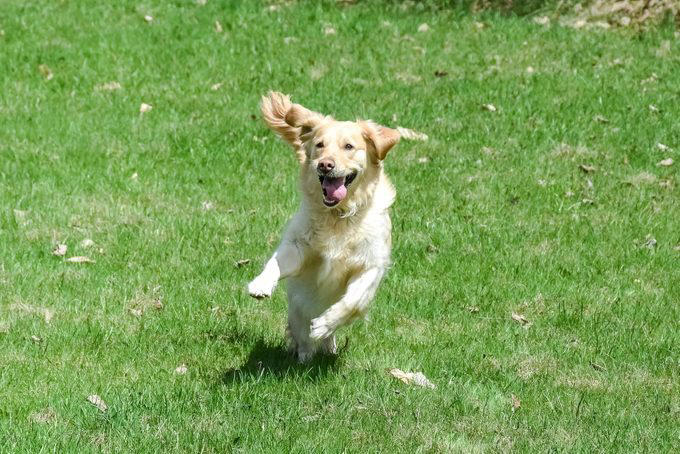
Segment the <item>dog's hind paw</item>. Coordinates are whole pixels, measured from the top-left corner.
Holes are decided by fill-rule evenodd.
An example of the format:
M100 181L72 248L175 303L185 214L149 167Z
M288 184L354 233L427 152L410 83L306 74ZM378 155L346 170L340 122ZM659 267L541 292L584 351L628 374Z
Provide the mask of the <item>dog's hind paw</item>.
M338 350L335 336L333 335L323 340L322 346L322 350L326 353L332 355L336 355L338 352Z
M248 292L250 296L259 299L270 297L275 287L276 283L273 284L267 280L259 276L248 284Z
M331 336L334 332L336 328L324 317L322 316L317 318L312 319L310 329L310 338L316 341L322 340L327 338Z

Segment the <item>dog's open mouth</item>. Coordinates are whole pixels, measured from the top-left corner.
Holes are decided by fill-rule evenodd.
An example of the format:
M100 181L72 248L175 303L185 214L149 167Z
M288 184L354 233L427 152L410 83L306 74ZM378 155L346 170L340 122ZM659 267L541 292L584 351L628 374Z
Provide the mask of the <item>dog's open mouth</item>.
M329 207L333 207L342 201L347 196L347 189L357 176L357 172L355 171L345 176L335 177L319 175L319 178L321 185L324 198L323 203Z

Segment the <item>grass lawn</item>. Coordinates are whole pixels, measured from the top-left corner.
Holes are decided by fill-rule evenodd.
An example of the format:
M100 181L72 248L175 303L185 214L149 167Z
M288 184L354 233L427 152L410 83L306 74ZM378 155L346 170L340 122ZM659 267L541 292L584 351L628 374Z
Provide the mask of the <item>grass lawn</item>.
M291 2L272 9L260 2L192 1L3 0L0 11L0 452L487 452L492 451L669 452L680 444L680 70L680 40L670 25L638 35L629 31L571 29L514 18L367 2L344 6L329 2ZM393 210L394 265L380 289L369 319L340 332L341 355L299 367L284 350L285 292L280 288L270 301L249 299L244 288L276 245L283 226L298 204L295 157L259 120L258 98L270 88L292 94L295 101L338 118L366 118L427 133L428 142L402 142L388 157L386 166L399 194ZM424 373L438 387L429 389L405 385L385 372L392 367ZM104 413L86 400L96 393L109 406ZM96 263L68 263L71 256L87 256ZM51 253L58 243L69 247L63 258ZM153 108L140 114L142 102Z

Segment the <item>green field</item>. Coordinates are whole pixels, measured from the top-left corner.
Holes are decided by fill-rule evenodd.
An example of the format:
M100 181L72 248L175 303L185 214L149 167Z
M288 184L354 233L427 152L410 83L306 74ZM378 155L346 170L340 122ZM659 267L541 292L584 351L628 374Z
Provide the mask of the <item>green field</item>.
M532 18L469 13L393 2L286 2L274 7L256 1L182 1L4 0L0 4L0 452L672 452L680 442L680 37L669 23L643 32L614 29L579 29L535 23ZM259 119L258 98L270 89L290 93L296 102L341 119L369 118L386 125L407 127L428 134L429 141L403 141L389 155L385 166L399 193L393 209L393 266L382 284L368 320L340 331L341 354L298 366L284 348L285 290L262 302L249 298L244 287L259 271L298 203L295 156ZM386 372L391 368L422 372L437 386L434 390L401 383ZM96 393L109 407L102 412L86 400ZM86 256L95 263L69 263L72 256ZM68 246L64 257L52 254L58 243ZM140 114L142 102L153 108Z

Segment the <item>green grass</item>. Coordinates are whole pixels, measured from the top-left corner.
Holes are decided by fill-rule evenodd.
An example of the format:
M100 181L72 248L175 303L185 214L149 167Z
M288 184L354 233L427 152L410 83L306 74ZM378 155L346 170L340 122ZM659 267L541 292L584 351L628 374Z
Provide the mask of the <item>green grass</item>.
M0 208L0 452L259 452L489 452L671 452L680 442L680 249L678 170L680 163L680 43L670 28L639 34L543 27L518 17L472 16L452 11L366 2L351 6L305 2L286 4L274 12L258 2L121 2L4 0L0 5ZM298 367L284 352L285 291L262 303L248 298L244 289L273 248L297 204L295 156L257 118L259 96L271 88L286 92L308 107L343 118L363 117L428 133L429 142L403 142L388 157L387 169L395 185L393 268L379 290L369 321L341 331L342 355ZM424 372L438 387L433 390L405 386L385 373L391 367ZM72 264L50 253L57 243L68 244L68 255L88 255L96 264ZM110 408L104 414L85 401L89 394L99 394ZM531 324L525 328L511 318L512 311L524 315ZM96 87L114 80L123 88L109 92ZM54 77L48 81L37 68L46 64ZM140 115L140 103L152 104L154 110ZM669 156L676 162L668 168L656 164ZM185 376L173 373L180 364L188 365ZM522 402L513 412L511 395ZM479 108L491 102L496 113Z

